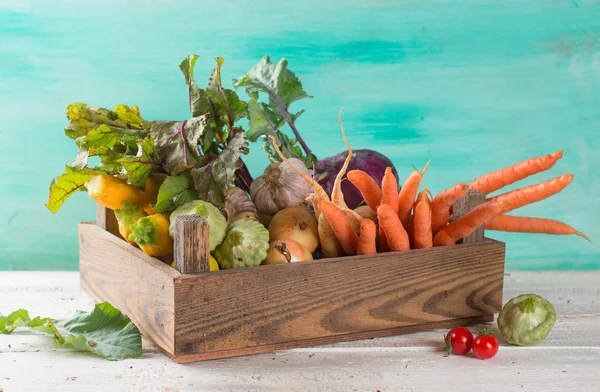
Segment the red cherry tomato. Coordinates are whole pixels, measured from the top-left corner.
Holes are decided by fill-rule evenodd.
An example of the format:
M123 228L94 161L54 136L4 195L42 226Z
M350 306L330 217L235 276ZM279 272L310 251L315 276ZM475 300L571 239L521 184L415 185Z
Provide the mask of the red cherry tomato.
M473 339L473 335L467 328L463 327L456 327L449 331L444 338L446 345L442 350L447 352L446 356L451 355L449 354L463 355L467 353L471 350Z
M486 329L478 332L478 336L474 339L472 344L473 354L478 358L484 360L489 359L495 356L498 351L499 347L499 343L497 339L494 335L488 333Z

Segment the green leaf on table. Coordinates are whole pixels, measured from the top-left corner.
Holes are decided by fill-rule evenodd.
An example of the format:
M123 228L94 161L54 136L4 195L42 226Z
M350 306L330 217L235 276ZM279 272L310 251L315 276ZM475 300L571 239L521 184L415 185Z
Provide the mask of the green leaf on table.
M189 173L185 172L175 176L168 176L160 186L156 205L152 207L159 212L172 212L178 207L190 201L198 199L193 180L192 179Z
M172 175L176 175L187 169L199 166L202 161L199 149L199 144L203 135L207 128L208 116L202 116L179 122L177 121L165 122L158 121L152 122L150 133L155 142L155 146L158 153L162 160L163 166L166 172Z
M124 170L127 178L131 184L145 190L146 181L153 168L160 165L160 161L157 153L156 153L153 139L149 138L138 142L138 154L134 157L127 157L119 159L118 162L122 164Z
M248 153L248 145L246 140L244 131L237 127L230 135L227 145L218 155L211 158L206 164L201 167L192 169L191 174L195 187L198 192L199 198L218 206L224 206L225 191L234 184L235 176L235 172L242 166L241 155Z
M138 357L142 355L142 345L140 332L127 316L107 302L96 304L92 312L78 312L71 320L58 321L48 318L35 317L31 319L28 312L23 309L18 310L5 317L0 317L0 333L10 334L20 327L28 328L36 331L54 335L57 345L90 352L110 360L120 360Z
M205 90L197 86L194 77L194 67L198 56L194 54L187 56L180 64L179 67L183 74L188 89L190 112L193 118L206 114L210 111L210 102Z
M56 213L64 202L68 198L77 191L85 189L85 184L90 178L90 173L88 172L69 170L68 172L61 175L52 182L50 188L49 200L46 206L51 212Z
M53 321L49 318L40 318L39 316L31 319L27 310L23 309L16 310L7 316L0 316L0 333L5 334L9 334L20 327L26 327L41 332L53 334L52 330L47 325L49 321Z
M80 312L72 319L54 324L56 341L61 345L91 352L110 360L122 360L142 356L142 345L140 332L127 316L107 302L99 303L91 312Z

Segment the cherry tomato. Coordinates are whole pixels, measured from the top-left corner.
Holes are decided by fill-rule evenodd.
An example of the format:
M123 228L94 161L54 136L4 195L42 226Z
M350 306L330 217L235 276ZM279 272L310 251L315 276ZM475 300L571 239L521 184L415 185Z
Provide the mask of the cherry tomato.
M478 336L474 339L472 344L473 354L478 358L484 360L489 359L495 356L499 348L499 344L497 339L494 335L489 333L486 329L478 332Z
M467 328L463 327L457 327L450 330L444 338L446 345L442 350L447 352L446 356L451 355L449 354L463 355L467 353L471 350L473 339L473 335Z

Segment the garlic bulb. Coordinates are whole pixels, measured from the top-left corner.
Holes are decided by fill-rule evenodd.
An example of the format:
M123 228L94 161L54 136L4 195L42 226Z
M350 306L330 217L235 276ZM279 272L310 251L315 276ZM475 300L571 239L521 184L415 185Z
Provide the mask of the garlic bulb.
M311 185L304 180L290 168L289 164L284 162L275 162L268 166L262 176L255 179L250 186L250 194L259 212L266 214L274 214L282 209L290 207L295 207L301 204L312 189ZM310 176L308 170L302 161L296 158L292 158L288 160L296 168Z

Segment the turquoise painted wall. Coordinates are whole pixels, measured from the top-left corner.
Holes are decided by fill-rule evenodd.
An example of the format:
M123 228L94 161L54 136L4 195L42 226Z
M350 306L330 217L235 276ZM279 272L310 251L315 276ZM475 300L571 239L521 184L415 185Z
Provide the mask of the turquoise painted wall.
M215 56L224 56L227 79L239 76L263 56L286 57L314 99L300 103L306 109L297 126L320 157L342 148L336 117L339 108L345 107L344 122L354 148L374 148L391 157L403 176L433 157L426 184L435 191L531 156L565 149L565 158L550 172L525 183L544 180L567 171L575 174L575 181L564 193L523 210L522 214L555 218L570 223L600 243L600 135L600 1L485 1L475 0L401 1L333 0L273 1L157 1L103 2L10 0L0 2L0 121L0 269L77 269L77 222L94 219L94 205L83 193L70 200L56 216L44 209L49 182L75 154L74 146L63 135L65 105L75 100L109 108L118 103L137 104L147 119L183 119L187 114L185 85L176 65L190 52L201 55L196 73L209 75ZM599 249L578 238L492 234L508 244L508 269L600 269ZM258 147L249 159L249 167L256 176L267 161Z

